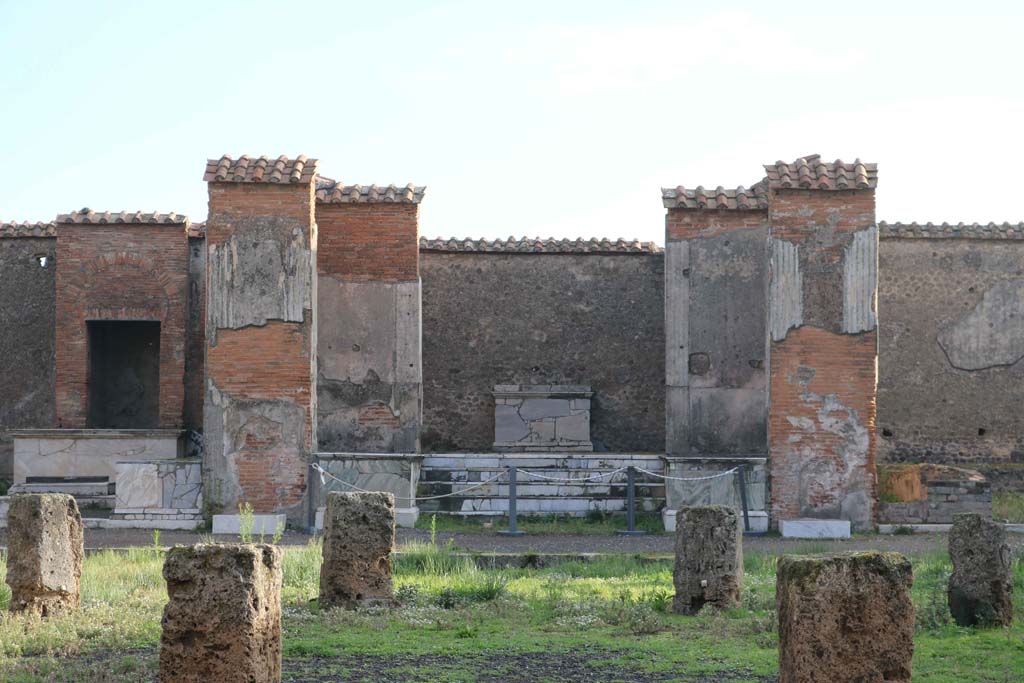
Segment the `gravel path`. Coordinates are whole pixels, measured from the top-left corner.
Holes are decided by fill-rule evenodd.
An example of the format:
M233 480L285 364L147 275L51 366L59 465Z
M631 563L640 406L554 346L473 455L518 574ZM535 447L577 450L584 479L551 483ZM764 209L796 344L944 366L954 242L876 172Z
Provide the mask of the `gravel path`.
M580 553L669 554L673 553L674 537L670 534L654 534L636 537L589 534L539 534L516 537L500 536L492 532L438 533L438 543L445 544L453 537L456 548L469 551L513 553ZM898 551L911 556L919 556L943 551L947 545L947 533L928 533L913 535L863 535L840 541L814 541L783 539L776 536L746 537L743 544L746 549L783 554L787 552L840 552L873 549ZM111 548L152 545L152 531L133 529L85 529L86 548ZM236 537L163 530L160 536L160 545L189 544L215 538L219 541L237 541ZM414 529L398 529L397 544L399 549L409 541L429 541L429 531ZM302 545L310 541L310 536L296 532L287 532L280 542L284 545ZM1018 554L1024 552L1024 534L1010 533L1010 544ZM7 545L6 529L0 529L0 548Z

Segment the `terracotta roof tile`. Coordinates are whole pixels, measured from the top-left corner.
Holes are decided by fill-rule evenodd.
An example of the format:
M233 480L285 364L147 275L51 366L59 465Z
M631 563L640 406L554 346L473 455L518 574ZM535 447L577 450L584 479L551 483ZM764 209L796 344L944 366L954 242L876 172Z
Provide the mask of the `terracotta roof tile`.
M662 189L663 205L668 208L707 210L725 209L734 210L762 210L768 208L766 187L763 181L750 187L724 188L720 186L713 190L706 190L702 185L694 189L687 189L682 186Z
M316 175L318 160L307 158L304 154L294 158L283 156L273 159L263 156L255 158L244 155L235 160L226 154L219 159L208 159L204 178L205 182L258 182L291 184L312 182Z
M1009 240L1024 240L1024 223L990 223L986 224L974 223L942 224L928 223L888 223L883 221L878 224L880 239L942 239L955 238Z
M206 234L206 222L197 222L193 223L190 223L187 229L187 234L189 238L205 238Z
M411 184L401 187L395 185L381 186L345 185L329 178L318 176L316 183L316 200L323 203L393 203L418 204L422 201L426 188L422 186L415 186Z
M96 212L86 208L79 211L58 215L55 223L62 224L121 224L170 225L174 224L189 225L189 220L187 216L173 212L165 214L158 213L130 212Z
M0 222L0 238L35 237L52 237L56 236L55 225L53 222L46 223L42 222L24 222L20 223L12 222Z
M511 237L507 240L493 239L420 238L420 251L462 252L533 253L590 253L601 254L660 253L664 250L655 243L621 239L614 240L593 238L589 239L521 238Z
M866 164L857 159L852 163L846 163L840 160L832 162L822 162L819 155L810 155L789 163L779 161L771 165L765 165L768 186L772 189L810 189L833 190L872 189L877 186L877 164Z

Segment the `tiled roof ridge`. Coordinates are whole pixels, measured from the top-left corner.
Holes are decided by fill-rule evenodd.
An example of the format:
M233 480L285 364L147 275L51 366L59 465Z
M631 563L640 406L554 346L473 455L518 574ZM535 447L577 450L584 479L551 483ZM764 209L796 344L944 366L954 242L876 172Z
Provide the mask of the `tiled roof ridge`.
M56 226L54 222L44 222L40 221L32 222L25 221L21 222L12 222L0 221L0 237L6 238L25 237L54 237L56 234Z
M902 238L906 239L923 238L944 239L942 238L997 239L1024 240L1024 222L1012 223L1007 222L999 223L959 223L953 224L945 222L939 224L930 222L924 223L911 222L907 223L880 221L878 225L880 238Z
M318 161L303 155L292 158L283 155L273 159L267 156L253 157L244 154L236 160L229 155L224 155L218 159L208 159L204 176L205 182L245 182L287 184L310 183L316 178Z
M735 188L726 188L719 186L713 190L707 190L702 185L690 190L681 185L674 188L661 188L664 208L694 209L699 210L765 210L768 206L766 181L762 180L749 187L739 186Z
M317 176L316 183L316 200L323 203L388 203L419 204L423 199L426 190L426 186L417 186L411 183L404 186L399 186L392 184L386 186L353 184L346 185L333 179L322 176Z
M189 226L188 216L174 212L167 213L151 212L97 212L87 208L81 210L58 215L56 220L57 224L135 224L162 225L179 224Z
M613 240L606 238L578 238L574 239L562 238L517 238L513 236L507 239L439 238L420 238L419 246L421 250L430 251L457 252L536 253L661 253L663 248L652 242L642 242L638 240L627 240L620 238Z
M833 162L824 162L817 153L799 158L792 162L777 161L773 164L764 165L767 183L770 189L798 189L841 190L872 189L877 186L877 164L862 162L858 157L851 164L838 159Z

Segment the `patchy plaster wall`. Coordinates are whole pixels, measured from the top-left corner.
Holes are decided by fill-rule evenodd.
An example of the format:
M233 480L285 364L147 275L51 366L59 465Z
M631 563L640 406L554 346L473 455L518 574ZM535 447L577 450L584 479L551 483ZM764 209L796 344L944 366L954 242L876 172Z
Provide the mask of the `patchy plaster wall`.
M418 453L422 412L421 315L418 233L418 205L410 203L318 203L316 208L320 242L318 257L318 439L320 452Z
M767 401L766 348L768 265L768 228L766 212L751 210L725 210L717 211L670 209L666 221L666 380L667 403L666 420L666 451L674 456L764 454L767 450Z
M49 237L0 238L0 356L3 360L3 386L0 392L0 479L11 480L13 443L6 430L20 428L45 428L53 426L55 417L54 372L55 268L56 239ZM37 259L41 255L47 259L46 268L41 267Z
M560 254L448 253L422 252L423 308L424 451L489 451L494 441L494 386L500 384L584 384L592 386L591 439L596 450L663 452L664 444L664 257L660 254Z
M875 422L877 367L877 337L875 322L877 231L875 227L873 190L793 190L775 190L768 201L772 235L773 282L769 290L771 324L769 421L771 489L771 524L776 527L780 520L800 517L849 519L855 529L870 529L874 523L875 483Z
M878 410L880 458L891 462L982 463L1002 466L1024 462L1024 280L1024 240L912 238L886 238L880 242L880 287L879 292L880 344Z
M232 514L240 503L249 502L257 512L285 512L294 523L303 519L308 462L315 447L315 329L312 303L315 299L314 262L316 236L313 221L313 190L311 181L280 185L261 182L211 182L207 227L208 279L208 304L206 328L206 394L204 404L204 498L215 508Z

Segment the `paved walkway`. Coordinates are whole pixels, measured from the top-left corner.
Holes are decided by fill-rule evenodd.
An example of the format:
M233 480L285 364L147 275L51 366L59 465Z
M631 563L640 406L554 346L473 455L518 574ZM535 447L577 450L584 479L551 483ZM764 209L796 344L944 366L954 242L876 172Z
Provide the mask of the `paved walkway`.
M674 537L670 534L654 534L636 537L598 534L538 534L519 537L504 537L491 532L438 533L438 544L445 544L453 537L455 548L468 551L491 552L669 554L673 553ZM863 535L840 541L813 541L784 539L773 536L744 538L745 549L782 554L789 552L840 552L873 549L898 551L915 557L942 552L947 548L947 533L929 533L913 535ZM114 548L152 545L154 536L150 530L126 529L85 529L86 548ZM163 530L160 535L160 545L188 544L211 540L224 541L238 541L236 537ZM414 529L399 529L397 533L398 549L411 541L429 541L429 531ZM281 545L304 545L312 538L303 533L289 532L282 538ZM1011 546L1018 552L1024 552L1024 534L1009 534ZM0 529L0 548L7 545L6 529Z

